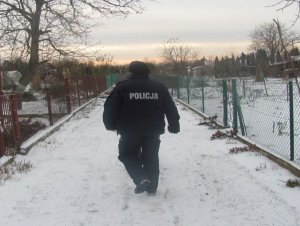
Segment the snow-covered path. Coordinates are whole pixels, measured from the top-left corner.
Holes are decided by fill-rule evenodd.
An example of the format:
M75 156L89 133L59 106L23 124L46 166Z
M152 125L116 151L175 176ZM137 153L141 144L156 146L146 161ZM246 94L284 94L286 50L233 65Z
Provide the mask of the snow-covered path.
M34 147L27 156L18 156L17 161L29 161L33 164L33 168L28 174L18 174L11 180L0 185L0 226L103 226L107 225L111 226L126 225L156 226L181 225L185 226L214 225L230 226L235 225L271 225L300 226L300 188L286 188L284 181L295 177L257 153L229 154L230 147L245 146L234 140L218 140L210 141L210 137L214 131L210 130L206 127L197 125L200 121L200 117L178 104L181 117L181 133L175 135L167 133L161 137L160 159L161 175L158 193L154 196L149 196L145 193L137 195L133 192L134 186L117 157L118 136L114 133L105 131L102 121L103 100L100 99L83 111L78 113L58 131Z

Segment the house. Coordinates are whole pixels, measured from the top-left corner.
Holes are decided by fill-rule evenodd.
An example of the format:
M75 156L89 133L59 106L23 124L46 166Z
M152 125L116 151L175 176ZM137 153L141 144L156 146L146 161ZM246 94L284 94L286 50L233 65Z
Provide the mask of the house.
M278 62L275 63L270 65L271 67L271 73L275 76L281 77L284 78L291 78L295 76L296 75L300 76L300 56L292 56L290 59Z
M192 68L192 76L203 76L207 75L207 67L206 65L204 66L197 66Z

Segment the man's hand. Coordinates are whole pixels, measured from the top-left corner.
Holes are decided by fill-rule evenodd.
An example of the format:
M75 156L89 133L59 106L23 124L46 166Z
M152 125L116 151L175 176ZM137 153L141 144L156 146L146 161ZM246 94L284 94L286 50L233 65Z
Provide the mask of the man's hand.
M171 133L175 133L175 134L179 132L180 131L180 127L179 124L177 125L169 125L168 127L168 131Z

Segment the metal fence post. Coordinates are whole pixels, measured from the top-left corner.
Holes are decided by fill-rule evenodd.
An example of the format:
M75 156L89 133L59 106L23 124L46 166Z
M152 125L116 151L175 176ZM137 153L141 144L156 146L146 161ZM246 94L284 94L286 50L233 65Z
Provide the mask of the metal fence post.
M1 94L0 95L0 122L2 127L4 127L4 117L3 110L3 106L6 101L5 100L5 96Z
M245 99L246 95L246 90L245 79L243 79L243 96Z
M78 74L76 76L76 86L77 96L78 106L81 106L80 93L79 81Z
M290 160L293 161L294 161L294 112L293 93L293 83L291 80L289 83L289 95L290 105L289 103L290 109L290 141Z
M180 78L177 74L177 99L180 99L180 81L179 80Z
M202 110L204 114L205 111L205 104L204 89L204 78L203 76L201 81L202 95Z
M190 81L189 83L190 76L188 75L187 75L187 101L189 105L190 103L190 83L189 85Z
M289 84L288 82L286 86L287 96L287 102L289 102Z
M52 127L53 124L53 116L52 112L51 99L51 95L50 91L47 91L47 100L48 112L49 122Z
M9 98L10 102L10 106L12 121L13 130L14 134L15 142L15 146L18 152L20 150L21 138L21 134L19 125L19 121L18 117L17 108L16 95L10 95Z
M5 151L5 146L3 132L2 126L1 125L0 132L0 159L3 155L4 157Z
M232 91L233 107L233 129L234 133L237 133L238 131L238 119L237 104L238 106L237 101L237 86L236 79L233 79L232 82Z
M0 159L5 153L5 146L3 133L4 131L3 127L4 127L3 111L2 107L3 97L4 96L0 95L0 118L1 116L0 121ZM1 70L0 72L1 74Z
M66 95L66 99L67 109L68 113L71 113L71 103L70 90L70 86L69 79L67 78L65 78L65 83Z
M188 67L187 76L187 101L189 105L190 103L190 81L191 67Z
M89 90L88 77L83 78L86 79L84 81L84 85L86 101L89 101Z
M93 82L92 87L93 85L93 96L94 98L97 97L97 81L95 77L92 77L91 80Z
M227 88L227 84L226 80L223 80L223 123L226 128L228 125L228 97Z
M99 81L100 85L100 89L101 93L106 90L106 76L100 76Z
M239 99L237 97L236 101L237 99L237 109L238 117L240 124L241 132L244 137L246 134L246 127L244 122L244 118L242 112Z

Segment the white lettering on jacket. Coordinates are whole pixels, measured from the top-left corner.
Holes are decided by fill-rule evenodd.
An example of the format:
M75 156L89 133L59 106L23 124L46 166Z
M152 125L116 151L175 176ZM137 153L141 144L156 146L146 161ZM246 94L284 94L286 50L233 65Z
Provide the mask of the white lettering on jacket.
M137 100L144 100L142 99L151 100L158 100L158 93L150 93L147 92L143 93L129 93L129 99L132 100L132 99Z

